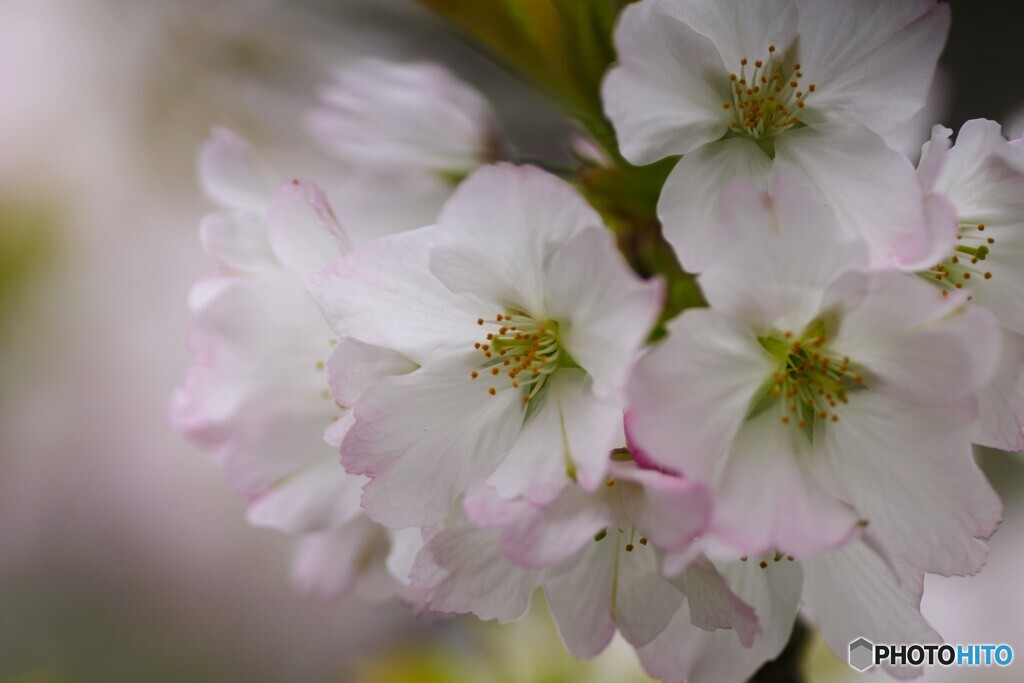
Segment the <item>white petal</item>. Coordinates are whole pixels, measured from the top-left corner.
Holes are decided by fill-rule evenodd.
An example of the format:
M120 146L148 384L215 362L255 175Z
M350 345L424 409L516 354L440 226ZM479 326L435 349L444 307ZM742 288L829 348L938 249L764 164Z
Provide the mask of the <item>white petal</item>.
M258 214L238 210L210 214L204 217L200 224L200 239L207 254L218 262L222 268L239 271L249 272L274 269L281 267L268 245L264 222Z
M565 349L593 380L595 392L603 395L618 394L622 389L635 357L649 334L660 312L663 286L659 280L642 281L630 268L617 248L612 234L604 228L589 228L580 232L551 257L546 269L548 314L559 323L559 339ZM594 278L593 273L601 273L600 278Z
M744 58L752 61L769 56L769 45L775 45L783 54L796 37L797 29L797 8L794 0L761 0L757 3L714 0L660 0L664 12L676 18L711 40L718 50L727 69L731 72L739 73L740 63Z
M971 439L974 443L1013 452L1024 450L1024 338L1017 334L1003 330L1003 349L999 366L992 381L978 393L978 417L971 427Z
M864 124L880 133L891 132L908 120L924 106L939 54L943 49L950 22L948 5L931 0L908 0L896 3L886 0L862 0L855 3L835 2L828 0L797 0L799 15L799 56L804 76L801 82L816 85L816 91L807 97L808 109L820 110L830 120Z
M755 608L763 629L750 648L743 647L737 635L729 630L705 631L692 625L690 611L686 603L678 610L666 630L647 646L638 651L642 664L649 673L670 683L715 683L746 680L765 662L778 656L788 641L796 616L803 575L797 562L769 562L764 570L754 560L720 568L736 595Z
M339 341L326 360L327 379L333 398L342 406L353 406L364 391L385 377L407 374L417 369L417 365L401 354L386 348L365 343L352 337L348 337Z
M690 546L706 528L711 518L711 498L708 489L695 481L655 471L612 464L611 474L615 479L640 485L640 487L622 486L619 491L626 515L651 541L657 547L665 550L680 551Z
M445 241L432 248L429 268L454 292L468 292L496 305L521 309L538 319L545 319L546 265L552 254L584 228L604 225L602 220L577 191L559 178L533 167L502 164L478 169L461 184L444 208L438 220L438 239Z
M307 285L330 325L340 337L355 337L367 343L389 348L402 353L420 365L449 351L472 349L474 342L483 340L484 336L476 322L479 317L497 314L471 296L453 294L431 274L426 265L427 251L435 240L434 228L426 228L376 240L357 249L323 270L308 277Z
M503 557L499 547L500 531L482 530L463 524L442 531L435 535L417 556L412 572L412 586L432 589L427 604L432 610L449 613L472 613L484 620L495 619L501 622L511 621L523 615L528 608L531 595L540 581L537 571L518 566Z
M594 542L595 535L618 521L611 509L599 498L574 487L569 489L557 500L541 508L532 506L505 528L502 540L502 547L504 555L521 565L536 567L555 565L565 560L585 546Z
M749 408L752 398L771 374L774 364L745 324L712 311L692 309L671 324L669 338L640 360L630 387L631 436L645 453L656 462L704 482L710 481L717 463L725 455Z
M363 571L366 554L379 539L380 529L365 520L360 520L341 529L315 534L306 534L301 537L293 563L291 573L292 582L299 592L323 600L336 600L346 595L354 586Z
M611 398L601 397L594 392L591 380L580 371L571 369L564 369L557 372L551 388L558 398L563 435L564 455L575 467L577 481L584 489L593 490L604 482L609 460L610 451L623 443L622 413L624 400L618 396Z
M327 198L319 187L310 181L296 180L281 185L274 194L267 211L267 238L271 248L279 261L286 267L299 273L316 270L339 258L349 248L348 239L339 226Z
M728 247L728 243L723 244L717 234L722 218L722 193L732 180L739 178L749 180L758 190L767 190L772 170L772 161L752 140L745 138L732 138L701 146L681 159L667 179L661 193L657 209L667 238L672 243L684 268L691 272L701 272L713 262L719 249Z
M413 527L405 529L390 531L391 548L386 560L386 567L393 577L404 585L409 585L416 556L424 546L424 536L421 529Z
M568 471L573 471L579 484L590 491L603 483L610 451L622 442L621 403L598 397L592 392L590 379L578 369L563 369L555 372L536 404L531 404L524 426L508 454L488 481L503 498L522 497L538 505L553 500L570 482Z
M335 210L341 224L356 247L377 238L434 224L443 205L455 188L448 180L428 172L392 171L363 171L352 176L331 193Z
M578 658L588 658L600 653L610 642L616 630L612 609L613 586L616 580L615 571L615 554L618 548L608 538L594 543L578 556L568 561L560 571L548 574L544 587L548 605L565 645L572 655ZM614 532L609 536L616 536L618 532Z
M728 131L729 117L723 113L722 103L731 99L727 72L714 44L705 37L698 34L679 17L680 9L664 2L649 1L630 5L622 13L614 36L620 63L609 72L602 89L604 107L618 134L622 154L634 164L648 164L668 156L688 153L704 144L720 138Z
M696 560L675 583L684 587L692 624L705 631L715 631L721 629L731 629L735 631L741 645L751 647L755 638L761 631L759 620L753 608L737 596L729 586L728 582L711 561L704 556Z
M823 125L788 131L776 139L775 175L798 175L816 191L819 201L834 212L839 228L848 239L864 239L871 250L872 265L910 270L925 268L933 264L937 246L932 240L937 232L925 211L924 195L914 168L905 156L887 147L880 137L862 126L840 125ZM950 225L947 247L951 250L955 232Z
M398 168L416 167L430 170L464 172L476 166L491 150L496 127L492 108L477 91L461 81L443 66L430 63L395 63L377 59L361 59L337 73L333 83L320 91L324 105L309 113L306 120L307 129L326 148L344 160L363 167Z
M235 132L225 127L217 126L200 148L198 156L198 174L200 184L210 200L225 208L240 209L262 214L270 197L273 187L257 160L255 151L251 144Z
M329 455L319 458L283 480L277 482L268 490L250 502L247 517L250 523L257 526L266 526L291 534L339 528L361 515L360 497L365 478L346 474L340 463L336 452L331 451Z
M662 576L658 566L658 554L651 546L635 545L631 552L625 552L626 534L610 534L602 543L618 541L620 557L618 563L617 586L614 605L614 612L619 629L625 639L637 648L645 646L665 630L684 600L683 593Z
M473 380L469 376L477 361L474 353L463 353L441 359L410 374L386 378L367 390L354 407L356 421L342 444L342 460L348 472L370 475L371 481L364 490L363 505L373 520L394 528L431 525L448 517L452 503L475 478L492 467L506 454L521 426L524 406L517 391L503 390L490 397L485 379Z
M822 446L844 487L846 497L869 523L868 529L887 552L922 570L947 575L975 574L983 565L988 550L980 539L990 537L1001 517L1001 503L974 461L964 426L941 411L916 408L869 390L851 393L837 423L830 423L824 433Z
M807 557L846 543L858 533L858 517L855 511L829 494L820 478L821 463L817 461L804 432L792 424L783 425L776 410L768 408L762 414L750 419L738 433L716 488L714 526L715 534L741 551L753 555L765 553L775 549L784 554Z
M840 658L846 659L850 642L863 637L874 643L890 644L941 643L943 638L925 621L919 609L924 575L897 562L897 574L864 543L856 543L804 562L804 600L814 616L828 645ZM886 667L890 674L902 679L920 675L923 671L910 667Z
M837 334L830 344L836 353L845 354L868 371L867 386L913 403L928 405L953 405L970 398L991 379L1000 358L1001 335L994 318L981 308L964 304L958 296L943 296L941 291L912 276L889 272L879 272L866 275L853 274L832 287L843 311Z
M762 193L748 183L736 180L725 193L721 237L729 245L699 278L701 288L713 309L737 316L763 330L786 330L798 334L819 314L825 289L844 271L868 265L868 253L863 243L844 240L828 213L817 204L808 188L795 178L779 178L774 181L769 194Z

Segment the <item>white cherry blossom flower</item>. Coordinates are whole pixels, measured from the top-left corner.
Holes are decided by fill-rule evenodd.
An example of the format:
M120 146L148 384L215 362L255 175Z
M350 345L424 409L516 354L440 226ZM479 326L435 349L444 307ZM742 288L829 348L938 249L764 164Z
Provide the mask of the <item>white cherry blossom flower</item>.
M427 606L440 612L471 612L482 618L506 621L523 615L536 588L541 587L567 647L577 657L592 657L605 648L617 630L635 647L643 647L660 635L682 604L687 603L695 630L727 629L738 647L749 647L760 628L752 609L734 595L712 562L697 553L675 579L666 579L659 570L662 549L683 550L692 547L707 522L710 502L703 486L679 477L637 468L633 463L615 462L609 467L609 480L593 493L572 485L554 502L540 507L523 500L506 501L485 485L474 487L467 496L465 508L476 528L463 521L435 535L416 559L412 585L428 591Z
M1002 136L999 124L985 120L971 120L962 127L955 146L950 145L951 130L936 125L931 141L924 148L918 174L927 190L948 199L956 211L958 227L956 245L923 275L946 292L969 291L971 301L992 311L1004 328L1003 358L992 384L980 393L979 417L972 432L975 443L1011 451L1024 450L1024 273L1024 146L1008 142Z
M660 309L661 282L644 282L630 271L597 213L566 183L535 168L501 165L479 169L461 184L434 226L379 240L353 252L310 279L310 287L338 337L352 337L408 362L414 371L369 385L354 406L355 423L342 443L342 461L349 472L370 476L362 501L371 519L392 527L429 526L447 519L452 504L481 473L495 469L490 481L503 498L523 496L536 503L551 501L574 479L591 491L601 484L621 423L626 377ZM354 364L332 363L335 397L358 378Z
M670 325L670 338L640 361L631 390L630 436L652 460L712 486L717 504L711 531L737 550L752 555L775 551L806 559L852 542L868 528L873 544L916 569L945 574L975 573L984 563L987 539L1000 519L1000 502L973 461L967 427L976 393L991 378L1000 354L998 327L990 314L957 296L945 296L909 274L865 271L869 260L861 243L841 243L833 226L800 185L780 182L768 196L747 185L735 186L728 195L727 221L721 226L732 246L698 280L712 308L688 310Z
M915 183L911 163L880 138L906 122L922 107L949 24L948 8L934 0L835 2L823 0L643 0L624 9L615 36L620 61L607 76L603 91L606 110L617 130L624 156L634 164L648 164L673 155L684 155L665 183L657 211L685 269L698 273L708 267L720 246L716 233L720 194L733 177L747 177L765 190L776 175L800 175L812 189L820 203L835 212L839 231L869 243L871 265L907 269L929 265L949 227L941 208L929 206Z
M324 431L343 411L329 393L324 362L337 340L303 285L302 275L340 256L349 244L321 190L309 181L287 181L275 191L249 143L231 131L219 127L199 151L199 176L205 190L224 209L203 219L200 232L205 249L221 268L221 274L197 284L189 298L194 317L189 334L189 347L196 359L174 399L172 418L180 430L217 455L230 486L247 499L249 522L301 536L293 572L298 587L328 599L339 596L351 588L376 597L387 582L380 575L391 546L387 533L364 519L359 501L363 478L346 474L338 461L336 448L323 440ZM392 577L390 593L402 588Z

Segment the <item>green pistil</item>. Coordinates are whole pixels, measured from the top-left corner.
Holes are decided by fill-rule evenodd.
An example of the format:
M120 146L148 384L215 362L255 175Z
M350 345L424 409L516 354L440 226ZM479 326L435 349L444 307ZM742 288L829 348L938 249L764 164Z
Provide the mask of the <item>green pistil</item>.
M933 266L927 272L919 273L925 279L942 288L944 296L951 289L961 289L965 286L992 278L992 273L979 267L978 264L987 259L991 255L996 239L985 232L986 226L982 223L972 223L963 221L960 225L957 237L957 244L949 258Z
M476 323L490 330L483 341L475 344L475 348L483 354L483 361L479 369L471 373L472 379L483 378L493 379L487 391L493 396L500 390L510 388L522 391L524 403L530 403L545 387L550 376L559 369L580 367L564 349L560 340L558 323L550 320L538 321L522 311L513 311L499 314L492 319L479 318Z
M820 319L810 324L798 338L789 332L776 336L759 337L760 344L778 364L778 368L755 396L749 412L749 418L770 409L779 410L779 419L782 424L792 424L812 438L815 422L835 422L839 421L838 406L848 402L848 392L861 386L863 379L861 370L853 365L847 356L839 356L828 349L828 332L826 323Z

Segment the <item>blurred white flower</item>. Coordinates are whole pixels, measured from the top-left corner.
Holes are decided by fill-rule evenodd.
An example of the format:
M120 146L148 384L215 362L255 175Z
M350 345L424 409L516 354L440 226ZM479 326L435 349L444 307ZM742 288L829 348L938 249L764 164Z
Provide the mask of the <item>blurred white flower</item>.
M363 519L359 501L364 478L346 474L338 461L337 450L322 439L325 428L340 417L344 409L331 398L325 374L325 359L337 341L303 284L302 276L341 256L349 243L322 191L309 181L293 180L273 191L250 145L234 133L220 127L199 152L199 176L206 193L225 210L206 216L199 231L206 251L221 267L221 275L199 282L189 297L194 317L189 336L190 350L196 359L174 399L173 421L181 430L216 455L232 488L247 498L251 523L302 536L294 575L300 588L326 598L339 597L366 577L372 595L381 593L380 570L392 548L386 532Z
M306 116L307 129L327 150L346 162L363 169L402 171L413 169L449 176L465 175L478 166L493 160L500 154L496 115L484 97L440 65L429 63L399 63L364 57L337 71L333 83L320 89L322 104Z

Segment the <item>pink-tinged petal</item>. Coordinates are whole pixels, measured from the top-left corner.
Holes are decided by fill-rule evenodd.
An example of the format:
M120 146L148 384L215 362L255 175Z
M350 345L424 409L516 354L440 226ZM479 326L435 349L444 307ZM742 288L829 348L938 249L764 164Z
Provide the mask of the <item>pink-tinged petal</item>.
M625 639L637 649L648 644L664 631L684 601L684 594L675 586L663 577L659 569L657 551L650 546L635 545L632 551L624 551L629 536L624 533L614 533L599 543L619 542L619 557L614 606L614 615L620 631Z
M354 175L331 192L333 206L341 224L356 247L378 238L434 224L442 207L455 189L450 182L434 173L402 171L363 171Z
M250 502L247 514L248 521L255 526L266 526L290 534L325 530L342 527L361 515L360 496L365 479L345 473L334 452L315 460L288 477L277 482Z
M717 463L724 457L750 406L750 402L774 369L774 364L745 323L709 310L693 310L686 312L670 325L670 336L638 363L629 391L632 412L631 437L656 462L704 482L711 480Z
M349 247L349 241L339 225L331 207L321 188L310 181L297 179L281 185L273 196L267 210L267 239L279 262L288 269L300 273L317 270L338 259Z
M688 153L704 144L720 138L728 131L729 117L723 113L722 103L731 99L727 72L714 43L691 28L680 16L682 9L666 2L647 1L630 5L621 14L615 36L619 62L607 75L602 90L605 110L616 128L623 155L634 164L645 165L671 155Z
M892 131L908 120L923 107L950 24L949 5L931 0L910 0L894 3L889 0L863 0L855 3L835 2L828 0L797 0L799 20L799 58L804 76L801 82L816 85L816 90L807 97L807 110L820 112L829 120L864 124L881 133Z
M806 433L792 424L782 425L777 410L770 408L748 421L737 435L715 490L715 514L713 526L716 535L745 553L755 555L775 550L798 557L808 557L845 544L859 534L858 515L850 506L832 496L826 489L818 472L821 467L810 447Z
M524 411L519 392L503 390L489 396L485 379L475 380L469 376L475 366L475 354L465 353L442 358L410 374L386 378L367 390L354 407L356 422L341 445L342 461L347 471L370 476L372 481L365 487L363 501L369 517L382 524L396 528L431 525L447 518L453 502L481 473L490 469L506 454L521 427Z
M264 222L258 214L238 210L209 214L200 221L200 240L206 253L217 262L220 267L226 270L249 272L255 272L279 268L279 264L268 244Z
M626 447L634 463L640 468L646 470L651 470L670 475L677 476L682 476L679 472L663 466L655 462L638 444L631 434L632 424L634 420L634 410L628 409L624 412L623 419L623 423Z
M711 496L707 488L696 481L655 471L613 465L610 474L617 479L641 485L641 489L624 493L622 501L626 515L633 523L656 547L670 551L680 551L691 545L707 527L711 517ZM626 491L632 487L622 487Z
M449 351L472 349L474 343L483 339L477 318L497 313L470 296L453 294L431 274L427 267L427 253L436 240L435 228L426 228L376 240L361 247L319 272L308 276L306 284L330 325L339 337L355 337L367 343L390 348L403 354L420 365Z
M480 168L463 181L443 209L438 220L438 244L431 249L430 270L455 293L468 292L498 307L520 308L538 320L546 317L546 266L551 255L584 228L604 225L601 218L571 185L535 167L500 164ZM496 310L486 316L504 311Z
M417 365L401 354L390 349L365 343L352 337L348 337L339 341L330 354L326 362L327 378L332 396L342 406L352 406L367 389L386 377L407 374L417 369Z
M607 539L593 543L578 557L571 559L558 571L546 578L544 586L547 603L562 639L570 653L576 658L587 658L595 656L605 649L615 634L616 628L612 610L612 598L616 579L615 564L615 555L617 548Z
M187 373L178 407L178 423L190 436L217 450L231 487L246 494L258 493L318 457L325 449L319 434L338 415L337 405L322 396L327 386L319 368L330 333L315 306L301 286L291 278L263 277L234 280L204 298L190 330L189 346L200 362Z
M758 190L768 190L772 169L772 161L756 143L746 138L731 138L701 146L682 158L667 178L658 203L658 214L663 224L665 235L674 247L684 268L691 272L701 272L713 263L723 244L718 234L722 219L722 192L736 178L746 179Z
M742 646L748 648L752 646L755 638L761 631L760 622L754 609L735 594L729 586L728 582L711 561L704 557L699 557L675 583L684 589L692 624L702 630L711 632L721 629L732 629L736 634Z
M831 344L836 353L844 354L867 370L866 384L874 391L880 391L918 405L953 405L970 398L992 378L1001 355L1001 334L994 318L985 309L965 304L961 296L943 296L942 291L913 276L890 272L854 274L836 283L832 291L843 312L842 321Z
M336 448L340 448L346 434L354 423L354 416L352 411L345 411L341 416L335 420L324 430L323 439L326 443Z
M501 545L503 554L518 564L529 567L542 567L556 565L566 560L588 544L594 542L594 536L607 527L615 525L619 522L613 510L599 498L576 487L568 488L557 500L543 507L528 505L521 506L518 514L512 518L504 520ZM489 519L480 510L481 505L467 500L466 509L472 520L480 525Z
M250 143L229 128L216 126L209 137L200 148L198 155L198 173L200 185L210 200L224 208L244 210L262 214L274 188L267 175L261 168L254 149Z
M992 535L1001 517L1001 502L974 461L965 426L942 411L913 407L871 390L849 393L849 403L843 406L838 423L830 423L821 435L821 454L829 459L845 491L845 496L869 523L869 529L887 553L924 571L950 575L974 574L983 566L988 551L982 539Z
M844 237L865 240L871 251L872 265L881 268L896 268L913 271L933 265L937 246L929 241L936 236L925 210L925 198L914 168L905 156L887 147L883 139L863 126L833 124L788 131L776 139L775 175L798 175L814 190L820 203L830 208ZM954 233L950 230L947 247L952 250Z
M851 642L862 636L875 643L942 643L942 638L925 620L919 609L923 585L923 574L897 561L895 571L872 550L863 543L856 543L804 562L804 601L814 616L826 642L838 656L845 658ZM913 678L924 673L920 667L885 666L887 672L899 679Z
M595 392L604 395L617 395L623 387L638 352L642 347L660 312L664 286L660 280L641 280L630 268L618 250L613 235L607 229L595 227L583 230L560 248L551 258L546 268L547 292L547 311L551 318L559 322L559 338L566 351L592 377ZM593 273L602 273L600 278L592 277Z
M737 633L727 630L705 631L692 625L689 604L684 603L663 633L648 645L638 650L641 662L648 673L669 683L715 683L746 680L764 663L778 656L786 644L796 618L802 583L800 564L793 562L768 562L766 568L761 569L755 560L721 567L720 570L737 596L753 607L761 622L762 631L754 640L752 647L746 648L741 644Z
M929 192L933 191L943 171L952 143L951 137L953 130L941 125L935 125L932 129L930 138L922 147L920 160L918 164L918 176L923 188Z
M500 552L500 532L492 530L479 530L464 523L440 532L427 543L417 556L412 569L412 586L431 589L426 604L432 610L447 613L472 613L484 620L496 619L504 623L522 616L528 608L531 596L539 581L538 571L521 567L507 560Z
M820 313L824 291L844 271L868 266L868 253L864 243L842 239L834 222L824 208L818 205L810 191L799 178L775 178L767 194L741 179L735 182L725 191L721 235L729 245L699 278L700 287L712 308L738 317L766 333L772 330L787 330L797 335Z
M1017 334L1003 330L1003 349L999 366L992 381L978 393L978 417L971 426L970 435L972 443L1012 452L1024 450L1024 338Z
M363 563L366 551L374 546L382 530L364 520L358 520L344 528L320 533L303 535L299 541L291 572L292 583L300 593L328 601L340 599L352 590L364 570Z

